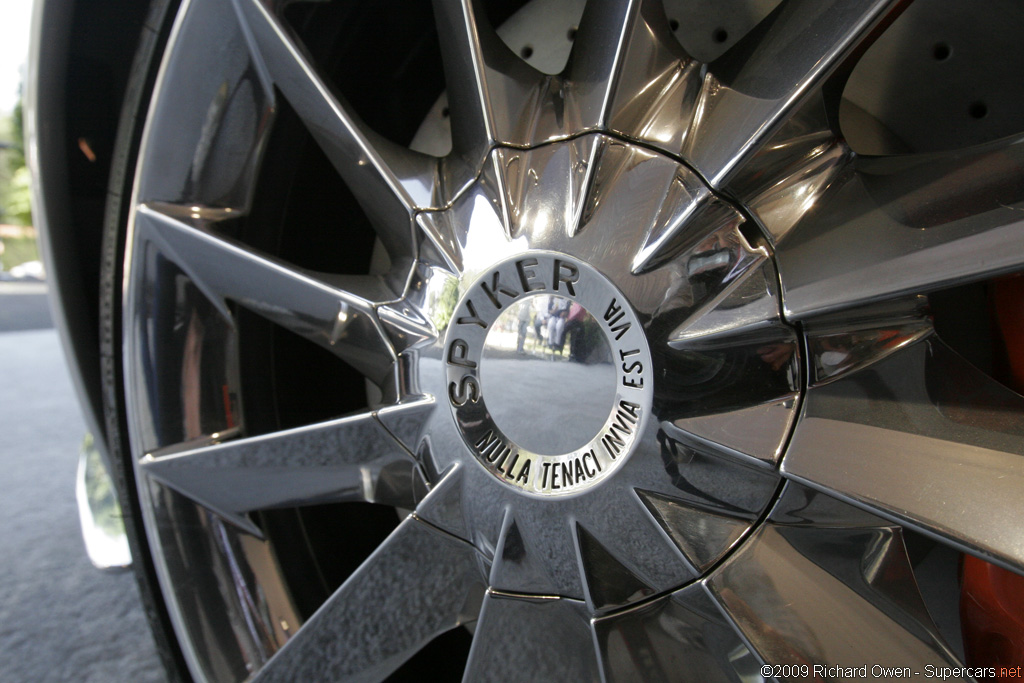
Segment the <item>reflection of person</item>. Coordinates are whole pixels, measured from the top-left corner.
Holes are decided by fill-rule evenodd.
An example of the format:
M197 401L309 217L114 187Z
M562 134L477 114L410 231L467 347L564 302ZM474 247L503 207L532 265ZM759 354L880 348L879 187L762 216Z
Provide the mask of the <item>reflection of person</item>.
M517 353L522 354L524 351L524 346L530 321L530 305L520 304L518 314L518 330Z
M542 309L543 310L538 310L535 316L533 325L537 343L539 345L543 344L542 330L545 329L546 317L547 316L546 311Z
M584 307L573 301L569 309L565 329L565 334L569 336L570 350L569 356L572 361L583 362L586 351L584 341L585 335L584 320L586 313Z
M552 297L548 309L549 316L548 321L548 345L554 351L562 353L564 345L566 320L568 316L570 304L569 300L558 297Z

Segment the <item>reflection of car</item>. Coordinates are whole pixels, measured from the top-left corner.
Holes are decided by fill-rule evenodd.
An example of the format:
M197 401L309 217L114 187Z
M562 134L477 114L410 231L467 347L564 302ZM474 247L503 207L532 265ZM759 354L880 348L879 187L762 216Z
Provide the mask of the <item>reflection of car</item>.
M41 280L45 278L45 272L42 262L36 260L32 260L15 266L10 269L9 274L12 279L21 280Z
M1017 3L913 3L867 0L602 1L462 2L209 0L99 3L47 0L38 9L29 106L30 154L64 337L89 417L118 484L143 597L170 670L199 679L321 680L406 678L688 680L877 676L876 666L936 674L946 667L1020 664L1024 654L1017 606L1001 592L1024 564L1018 520L1024 512L1024 399L1003 386L1021 380L1021 281L1024 202L1023 106L1014 84L1024 60ZM481 369L498 362L484 340L501 312L539 295L582 307L597 323L614 365L553 362L503 351L500 381ZM543 435L589 425L571 449Z

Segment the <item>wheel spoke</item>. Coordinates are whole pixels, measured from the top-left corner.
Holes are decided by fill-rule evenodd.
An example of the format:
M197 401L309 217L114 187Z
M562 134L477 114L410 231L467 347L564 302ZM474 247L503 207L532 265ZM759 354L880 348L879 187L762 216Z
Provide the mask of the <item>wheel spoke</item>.
M490 577L490 586L499 591L513 586L517 592L541 595L558 595L560 591L551 577L551 566L544 555L538 552L531 534L523 532L515 518L513 510L508 510L504 518L500 537L496 547Z
M708 291L686 317L670 334L669 343L676 346L688 339L695 339L698 335L688 334L689 328L694 327L700 328L702 319L733 293L749 281L756 294L764 293L765 274L772 271L767 268L761 269L770 256L764 246L752 247L738 228L742 220L734 210L729 209L717 221L720 226L712 232L701 237L700 241L679 257L678 261L687 277L706 277Z
M606 126L631 136L665 143L678 136L679 120L687 120L699 82L697 78L687 77L695 63L687 57L673 37L661 3L650 0L630 0L626 2L591 0L586 5L566 72L572 85L574 100L584 127ZM673 101L673 106L651 106L658 101Z
M149 453L140 461L143 470L158 480L236 523L248 512L262 509L344 501L376 502L410 507L414 504L412 486L414 459L380 424L372 413L367 413L264 435L180 450L172 447Z
M644 458L635 459L634 494L639 495L640 491L661 496L680 505L729 517L753 521L775 494L780 478L771 465L763 461L716 444L709 438L698 438L666 421L661 423L661 433L657 434L658 449L652 448ZM646 513L661 526L665 528L666 516L652 512L648 505ZM671 528L665 530L668 535L673 536ZM697 535L704 535L705 529Z
M733 174L759 149L814 88L819 86L895 4L897 0L786 0L749 34L709 67L710 72L705 78L694 118L681 150L682 155L716 188L722 188Z
M482 178L492 182L496 202L501 208L503 221L508 237L515 239L534 226L546 224L549 231L574 234L580 230L588 197L594 191L593 182L602 152L605 148L599 136L588 136L557 145L547 145L529 151L504 149L495 150Z
M761 191L750 200L749 207L758 217L776 243L783 239L789 232L818 202L823 194L850 163L853 154L846 145L836 140L831 140L811 149L800 157L799 167L795 163L786 169L782 179Z
M808 391L803 414L781 466L786 475L944 539L968 551L988 557L1009 566L1024 567L1024 550L1016 530L1016 521L1024 517L1024 504L1019 493L1024 487L1024 399L991 380L932 336L917 342L864 369Z
M261 0L233 0L255 60L261 63L264 71L290 102L366 212L392 258L412 255L413 236L412 215L414 210L445 203L440 196L441 186L437 159L411 151L380 136L363 124L347 105L319 76L297 41L286 30Z
M742 223L742 217L734 210L715 201L705 185L690 171L676 171L666 184L663 203L650 225L644 239L633 259L630 270L636 275L666 263L688 247L693 247L697 251L694 242L708 236L690 228L696 226L704 230L725 231Z
M527 121L538 112L538 95L545 90L545 77L524 62L507 47L487 20L485 12L476 0L434 0L434 6L448 89L448 98L452 122L453 150L464 157L468 164L475 167L493 142L521 145L542 141L547 134L532 135L533 127Z
M575 524L576 539L579 564L583 571L588 601L595 610L605 610L625 605L679 585L693 579L697 573L677 545L671 541L659 522L637 497L632 497L612 516L607 515L603 506L600 512L596 509L582 510L576 515L580 521Z
M136 223L140 239L154 241L165 255L177 264L210 299L224 311L223 299L229 299L332 351L381 387L390 381L395 361L393 346L377 315L372 298L382 298L389 293L379 278L364 276L344 279L344 289L328 283L325 279L257 254L245 247L171 215L167 207L142 205L136 211Z
M755 406L704 414L689 415L676 418L663 427L668 434L719 447L727 452L747 456L763 463L776 463L781 455L785 440L796 417L797 394L794 392ZM779 353L793 353L787 349L795 349L796 344L791 342L781 342L759 347L766 350L763 355ZM795 366L798 358L792 357L791 363Z
M862 160L846 182L828 192L823 205L800 222L777 248L786 312L797 318L805 318L826 311L880 300L911 292L924 292L1024 268L1024 181L1024 139L1017 138L958 152Z
M758 392L747 396L749 403L741 407L715 400L694 401L693 389L678 385L678 398L667 401L661 416L662 428L670 435L717 446L773 465L780 458L786 437L795 418L801 360L800 346L794 329L780 323L778 288L773 262L766 258L759 259L743 274L740 257L720 286L726 290L707 303L696 302L697 308L668 337L668 345L684 353L678 361L673 353L667 355L676 376L685 377L686 365L702 355L709 360L717 354L727 353L750 359L758 370L767 373L772 381L762 383ZM740 235L736 234L740 244L747 245ZM753 253L766 251L763 247Z
M767 524L705 582L725 613L764 662L775 664L807 665L909 667L920 672L926 665L949 666L957 663L939 638L918 592L898 528L821 528ZM806 678L831 678L822 672L809 671Z
M609 681L699 681L711 683L723 683L749 679L741 674L757 670L758 663L717 608L702 586L695 584L648 604L617 614L595 620L593 627L601 654L605 679Z
M400 403L380 408L377 412L377 418L391 434L411 452L415 452L424 426L436 406L434 398L430 396L406 396Z
M533 681L544 680L601 681L586 605L581 602L567 599L510 597L499 593L489 592L484 601L463 681Z
M736 543L752 524L749 518L736 518L718 514L692 506L684 501L637 488L637 494L650 513L669 535L694 566L701 571L705 571ZM698 528L701 533L693 533Z
M765 246L752 247L736 227L720 231L709 238L709 248L697 248L686 254L687 269L702 272L720 271L723 275L714 285L710 294L689 311L684 321L669 333L667 342L670 347L677 349L695 348L699 349L736 347L752 339L777 342L793 338L793 334L780 327L778 285L774 265ZM728 255L728 262L723 265L723 255Z
M933 333L934 329L926 313L927 297L918 296L856 311L856 317L844 312L816 319L805 327L806 343L809 353L807 385L811 387L833 381L874 364Z
M413 518L407 518L275 655L254 679L262 683L277 681L357 681L382 680L436 636L476 618L484 590L481 580L477 553L470 545Z
M502 66L506 72L516 60L493 31L481 7L471 0L435 0L433 4L445 73L450 114L455 123L452 127L452 139L455 152L471 158L480 158L496 137L490 85L494 79L499 90L506 84Z
M755 213L775 244L783 240L792 228L817 205L824 194L851 166L854 154L841 135L834 132L827 115L824 100L820 93L813 96L793 114L737 174L730 182L728 190L732 196L746 198L746 205Z

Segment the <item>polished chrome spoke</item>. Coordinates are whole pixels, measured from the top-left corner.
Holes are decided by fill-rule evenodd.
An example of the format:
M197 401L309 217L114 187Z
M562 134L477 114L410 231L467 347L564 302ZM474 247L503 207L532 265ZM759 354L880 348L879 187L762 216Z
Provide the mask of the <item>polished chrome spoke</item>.
M897 2L893 0L786 0L757 27L728 52L709 66L691 126L680 152L714 188L722 188L733 173L749 160L814 88L818 87Z
M581 509L576 515L575 531L577 550L588 600L592 609L602 611L625 605L674 587L693 579L697 574L681 549L669 539L660 522L635 496L622 496L614 515L608 515L606 509Z
M830 118L824 94L819 89L790 116L729 182L727 190L732 197L741 197L767 231L770 238L776 245L817 205L828 188L850 168L854 154Z
M558 587L552 577L552 563L544 553L538 551L536 539L528 530L525 534L521 522L515 519L515 513L509 509L504 516L500 537L496 546L489 580L491 588L500 591L506 588L514 588L515 592L536 595L559 595ZM567 568L569 573L573 572L572 563L566 563L562 568ZM544 550L551 546L543 542Z
M557 131L537 131L535 118L543 109L538 99L557 92L557 88L548 91L549 78L537 72L508 48L488 22L483 9L476 0L435 0L434 5L446 77L449 107L451 112L453 148L456 154L464 156L467 163L477 166L490 145L496 143L523 145L542 141L557 134Z
M339 95L334 93L318 74L298 43L261 0L233 0L256 60L262 64L265 73L290 102L351 190L375 227L379 236L393 258L412 256L412 214L417 209L430 207L444 202L437 159L411 151L384 138L363 124Z
M736 543L750 527L751 521L749 514L746 518L732 517L715 513L696 507L687 501L638 489L637 494L649 512L668 534L698 571L705 571Z
M499 69L502 64L508 69L517 59L505 46L494 32L478 4L472 0L434 0L434 10L445 71L450 114L455 123L452 127L452 140L454 153L468 156L471 161L479 160L496 137L490 85L492 80L497 80L499 90L506 75Z
M707 292L688 313L685 318L669 335L669 344L677 348L689 341L724 336L729 328L704 319L733 294L741 290L748 303L766 298L771 284L766 287L767 277L774 272L766 263L770 257L765 246L752 247L738 227L742 220L734 210L724 208L717 222L722 226L701 238L701 242L679 256L678 263L682 264L689 276L699 275L707 279ZM741 329L765 321L748 319L736 326ZM751 313L751 318L761 318L762 306L755 306L757 311ZM728 316L735 325L737 316L733 314Z
M703 265L717 266L715 256L721 257L722 245L728 246L729 260L726 267L720 267L724 274L712 291L668 336L668 345L674 348L727 348L757 339L774 340L794 336L781 325L779 313L780 300L776 270L765 246L751 247L741 232L734 228L719 232L714 250L698 250L686 255L698 270Z
M595 191L596 167L600 165L605 138L598 136L584 136L559 145L548 145L529 150L496 149L481 176L496 195L495 199L501 208L506 234L513 240L540 226L547 231L572 235L581 230L589 193Z
M942 642L919 595L898 529L882 526L821 528L767 524L705 582L721 607L763 661L773 664L822 665L849 667L907 667L922 672L926 666L955 666L956 660ZM810 672L797 678L832 678L826 674Z
M434 265L446 268L450 273L455 274L460 272L464 269L463 249L466 233L465 229L452 219L452 211L442 212L424 212L418 215L416 219L418 225L429 241L421 250L421 258Z
M1024 399L993 381L932 336L902 348L878 363L807 391L804 411L782 465L785 476L797 479L976 553L1014 567L1024 566L1024 550L1017 532L1017 520L1024 518L1024 503L1019 493L1024 487Z
M476 618L484 590L480 579L479 558L472 546L413 518L407 518L345 582L262 669L255 680L264 683L275 681L381 681L436 636Z
M698 65L687 57L672 35L662 4L656 0L629 0L625 2L592 0L587 3L566 72L572 86L574 102L580 113L580 120L588 127L602 126L634 137L667 143L678 138L681 128L679 120L688 120L699 81L690 74Z
M795 390L777 397L772 397L760 404L736 409L720 408L708 414L695 414L675 418L664 427L668 434L716 446L730 454L739 454L763 463L776 463L782 453L786 438L797 415L798 394ZM768 340L766 345L758 347L763 357L782 357L778 354L792 354L796 346L795 341L786 339ZM794 368L799 358L790 355L791 361Z
M593 628L600 652L605 680L614 682L655 681L721 683L752 679L760 665L700 584L694 584L668 596L623 612L594 620Z
M802 357L797 332L780 321L778 287L774 265L764 246L751 250L740 232L721 231L714 243L716 248L683 257L701 273L703 263L723 263L722 252L728 253L731 259L721 267L722 276L719 281L712 280L705 288L707 300L694 302L693 312L668 334L667 345L674 350L666 354L666 364L673 376L683 378L702 366L712 369L723 357L744 358L745 371L763 377L759 383L746 389L742 398L719 395L710 400L693 400L707 395L684 378L666 388L662 427L668 435L690 442L710 444L713 448L754 460L763 465L777 463L797 412Z
M715 201L706 186L692 172L679 168L672 171L669 182L665 183L662 205L652 221L631 265L631 272L638 274L664 264L696 241L705 237L707 232L727 229L743 221L736 211Z
M171 207L143 205L136 209L137 239L152 241L225 313L224 299L229 299L332 351L380 387L390 385L396 355L390 339L378 317L373 299L386 297L388 292L379 277L365 276L338 279L342 286L328 283L330 276L314 275L259 254L225 237L219 236L171 214Z
M884 359L933 333L934 328L926 312L928 302L926 296L915 296L867 307L819 317L805 325L805 336L809 359L807 385L811 387L830 382L865 368Z
M780 142L779 156L791 154L791 163L780 169L767 168L770 159L765 159L765 167L753 168L758 162L757 157L746 170L751 174L772 179L771 184L759 188L757 193L740 195L751 197L746 204L754 212L775 243L780 241L816 206L830 186L849 168L853 153L843 141L832 137L822 140L816 135L810 135L808 140Z
M583 602L553 597L531 598L517 597L489 592L484 600L463 680L467 682L488 681L602 681L586 606Z
M1014 138L966 150L936 154L884 157L859 160L856 171L839 187L830 188L821 205L809 213L780 244L777 251L786 311L795 318L806 318L822 312L918 292L925 292L1024 268L1024 185L1020 169L1024 166L1024 139Z
M142 470L159 481L251 531L253 526L243 519L246 513L262 509L345 501L374 502L409 507L414 505L413 489L415 460L381 425L373 413L368 412L335 420L258 436L217 443L212 437L209 444L191 448L169 447L147 454L141 461Z

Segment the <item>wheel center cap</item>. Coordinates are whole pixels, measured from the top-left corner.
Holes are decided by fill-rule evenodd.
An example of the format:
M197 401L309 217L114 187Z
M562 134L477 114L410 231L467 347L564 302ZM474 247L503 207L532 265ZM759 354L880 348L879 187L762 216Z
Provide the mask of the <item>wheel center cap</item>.
M651 357L646 338L634 311L614 285L592 267L570 256L549 252L533 252L494 265L466 290L447 332L445 347L448 400L460 432L478 462L506 484L539 495L564 495L594 486L621 466L639 441L652 407Z
M570 296L539 294L521 298L501 313L487 334L480 367L482 385L502 388L487 393L487 406L493 420L508 437L523 448L545 455L564 453L584 447L602 427L615 399L615 379L610 346L598 320Z

